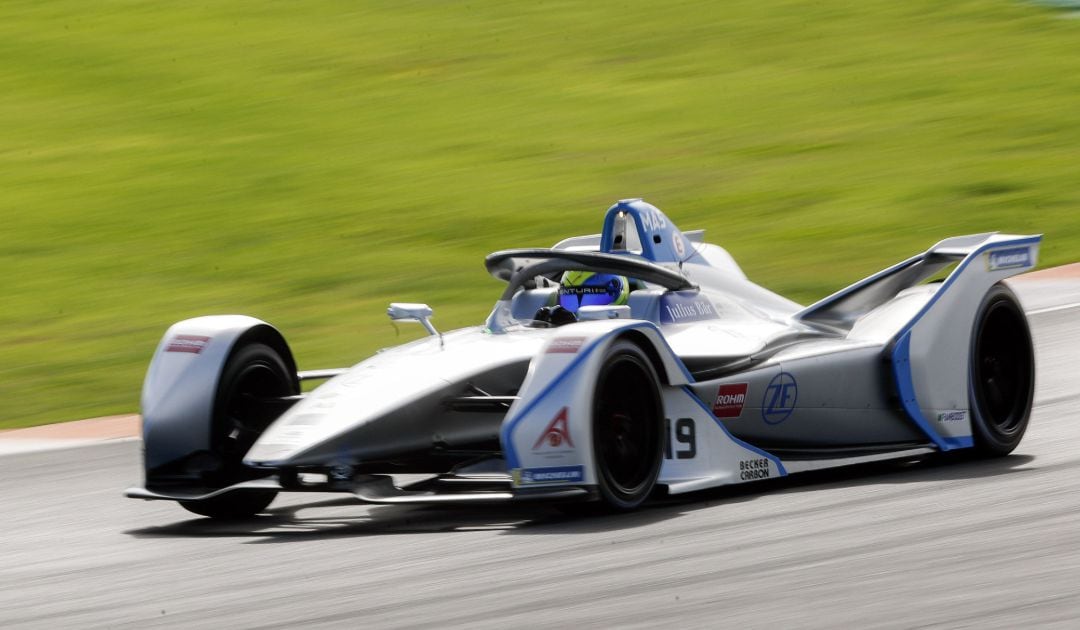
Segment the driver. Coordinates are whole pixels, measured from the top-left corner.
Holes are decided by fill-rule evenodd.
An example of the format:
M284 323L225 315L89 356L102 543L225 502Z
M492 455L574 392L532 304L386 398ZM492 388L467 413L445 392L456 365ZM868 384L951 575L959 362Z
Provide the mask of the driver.
M630 287L627 277L611 274L580 271L567 271L562 275L557 297L557 304L541 308L537 313L535 319L553 324L557 326L576 321L580 306L626 305Z
M581 306L604 305L621 305L626 304L629 292L629 284L627 278L618 275L578 271L568 271L563 274L558 292L558 304L575 315Z

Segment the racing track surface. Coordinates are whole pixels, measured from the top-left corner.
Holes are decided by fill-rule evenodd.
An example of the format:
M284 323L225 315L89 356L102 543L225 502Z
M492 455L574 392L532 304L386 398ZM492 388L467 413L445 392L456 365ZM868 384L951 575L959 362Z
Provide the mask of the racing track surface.
M627 515L571 519L548 507L468 509L357 505L343 495L288 495L276 501L270 515L242 523L220 524L192 517L174 504L128 500L120 492L140 477L138 441L0 457L0 543L0 627L154 627L472 627L661 626L752 628L791 627L1078 627L1080 619L1080 430L1077 358L1080 354L1080 308L1065 308L1032 314L1039 366L1036 408L1028 435L1015 455L995 461L950 460L866 467L696 495Z

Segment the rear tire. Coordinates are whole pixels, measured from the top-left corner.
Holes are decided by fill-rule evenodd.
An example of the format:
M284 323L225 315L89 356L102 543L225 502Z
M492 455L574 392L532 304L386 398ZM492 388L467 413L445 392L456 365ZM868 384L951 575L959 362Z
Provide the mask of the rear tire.
M658 376L648 357L638 345L626 340L618 340L608 349L596 383L594 395L592 425L593 451L600 499L608 508L621 511L634 509L643 503L653 490L659 475L663 454L663 410Z
M247 343L234 348L222 371L219 381L211 427L211 451L220 463L216 469L204 474L209 487L222 488L240 482L265 476L264 472L245 466L241 460L267 426L280 415L281 406L259 404L260 400L290 396L300 393L295 375L291 374L286 362L276 350L262 343ZM263 511L276 497L277 490L239 490L204 500L179 502L184 508L194 513L215 518L232 519L248 517Z
M970 369L970 401L975 451L984 456L1001 456L1012 452L1022 439L1029 421L1034 391L1035 365L1032 339L1026 317L1016 297L1008 287L999 283L986 294L978 311L972 337Z

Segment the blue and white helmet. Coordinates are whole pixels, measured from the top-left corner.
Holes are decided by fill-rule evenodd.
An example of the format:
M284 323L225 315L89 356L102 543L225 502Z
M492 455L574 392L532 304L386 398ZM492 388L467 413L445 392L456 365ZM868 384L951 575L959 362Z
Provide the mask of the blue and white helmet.
M629 292L629 283L626 277L617 275L580 271L567 271L562 277L558 293L558 304L572 313L577 313L581 306L601 305L621 305L626 303Z

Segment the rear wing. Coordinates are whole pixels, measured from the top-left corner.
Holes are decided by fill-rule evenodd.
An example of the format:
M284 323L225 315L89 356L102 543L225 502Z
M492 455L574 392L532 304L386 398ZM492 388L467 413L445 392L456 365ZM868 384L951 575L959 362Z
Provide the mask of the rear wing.
M945 279L946 285L978 256L985 257L984 267L987 272L1004 272L995 275L1000 279L1031 269L1036 263L1038 246L1041 236L1025 236L985 233L949 238L941 241L925 252L907 259L825 298L794 315L797 321L842 332L850 330L858 318L892 299L901 291L934 277L953 265L957 268Z

